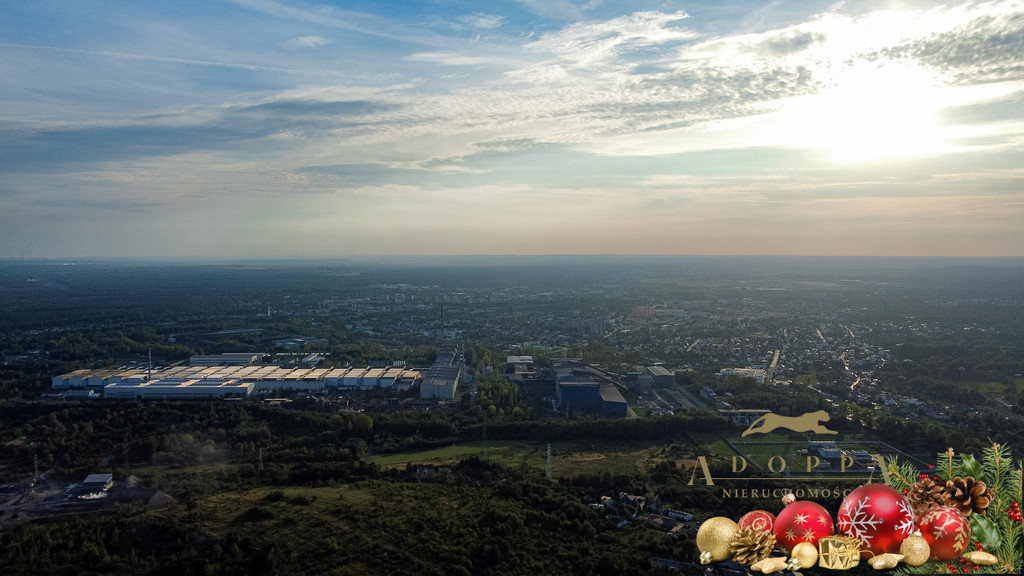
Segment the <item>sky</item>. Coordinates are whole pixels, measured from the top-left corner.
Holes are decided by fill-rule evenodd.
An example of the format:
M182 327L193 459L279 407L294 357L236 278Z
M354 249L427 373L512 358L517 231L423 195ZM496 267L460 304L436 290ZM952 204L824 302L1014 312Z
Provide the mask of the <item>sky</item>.
M0 258L131 257L320 257L362 255L559 254L704 254L969 256L1024 256L1024 1L958 2L763 1L465 0L346 2L279 0L46 0L0 3Z

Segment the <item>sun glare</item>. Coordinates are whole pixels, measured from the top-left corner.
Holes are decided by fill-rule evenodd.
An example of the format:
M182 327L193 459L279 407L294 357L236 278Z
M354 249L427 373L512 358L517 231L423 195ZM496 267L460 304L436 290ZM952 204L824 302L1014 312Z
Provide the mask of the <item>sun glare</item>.
M917 66L891 64L883 67L871 65L846 70L829 86L816 94L793 99L785 104L779 114L775 137L786 146L818 150L837 163L873 162L927 155L942 151L946 146L938 119L940 92L932 76Z

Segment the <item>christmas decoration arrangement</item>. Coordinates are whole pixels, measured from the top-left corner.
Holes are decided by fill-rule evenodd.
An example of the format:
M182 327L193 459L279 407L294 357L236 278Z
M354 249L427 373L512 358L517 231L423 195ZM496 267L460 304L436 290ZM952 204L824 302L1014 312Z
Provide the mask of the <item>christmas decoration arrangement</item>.
M903 573L1020 573L1022 568L1022 526L1020 508L1022 488L1022 463L1012 461L1009 449L997 443L985 449L981 461L969 454L956 454L952 448L938 455L937 462L924 472L891 457L887 462L887 484L867 484L850 491L840 506L835 521L826 509L813 501L798 501L791 493L783 498L783 508L777 515L761 510L750 511L737 522L721 516L706 520L698 530L697 543L702 564L731 560L763 574L817 567L838 571L854 569L863 560L876 570L892 570Z
M899 552L905 555L904 562L897 567L897 571L911 573L1022 573L1022 527L1019 509L1022 491L1022 464L1020 460L1014 462L1007 446L995 443L991 447L985 448L980 461L972 454L957 454L952 447L937 455L936 463L920 471L908 463L899 463L895 457L887 460L889 485L906 496L914 512L916 526L919 532L901 544ZM921 562L924 546L917 539L918 535L928 546L928 560Z

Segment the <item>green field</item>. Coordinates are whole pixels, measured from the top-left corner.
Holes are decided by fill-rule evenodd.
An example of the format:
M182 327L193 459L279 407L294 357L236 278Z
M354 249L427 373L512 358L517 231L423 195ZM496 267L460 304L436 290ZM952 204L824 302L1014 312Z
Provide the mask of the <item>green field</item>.
M427 450L382 454L371 456L370 461L386 469L393 468L401 468L408 464L428 464L441 465L450 464L453 459L458 460L467 456L476 455L510 466L519 466L524 463L544 467L545 447L541 445L535 445L512 442L494 441L486 444L476 441Z
M386 469L404 466L406 464L438 464L452 461L453 454L456 459L471 455L477 455L482 453L482 444L476 442L428 450L374 455L369 458L370 462L374 463Z
M473 455L510 467L526 467L538 470L545 468L547 445L542 443L490 442L484 447L483 442L470 442L429 450L382 454L371 456L370 461L386 469L397 468L401 469L410 464L443 466L451 464L454 455L456 460ZM659 450L662 446L648 446L601 451L590 445L585 446L574 443L552 443L552 470L556 477L584 474L631 474L642 471L654 458L652 452Z

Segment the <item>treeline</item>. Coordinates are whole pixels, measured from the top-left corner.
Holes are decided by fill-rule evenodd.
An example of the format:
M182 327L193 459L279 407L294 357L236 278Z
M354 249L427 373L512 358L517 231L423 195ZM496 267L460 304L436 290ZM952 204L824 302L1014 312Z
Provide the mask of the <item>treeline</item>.
M185 500L262 481L284 483L339 482L376 475L372 466L362 464L368 454L426 448L480 440L485 435L491 440L532 442L565 441L623 443L685 440L692 431L724 430L732 426L710 413L694 412L659 418L610 420L575 419L543 421L481 420L467 414L403 413L374 417L356 412L319 412L249 404L200 402L98 403L68 405L0 403L0 418L6 425L0 433L0 479L7 481L29 477L36 461L42 471L52 468L57 476L75 482L92 472L113 472L118 478L137 473L148 484Z
M669 441L688 438L690 433L733 429L733 425L710 412L700 411L681 412L670 416L627 419L605 419L577 418L566 420L509 420L493 421L473 416L474 411L470 410L455 414L419 413L399 413L391 415L380 415L375 418L373 441L375 452L395 452L433 448L449 445L453 442L471 442L481 440L485 434L488 440L535 442L562 441L578 441L616 443L644 441Z
M536 441L590 441L615 443L622 442L629 443L654 440L670 442L674 439L685 438L693 432L711 432L733 428L730 423L708 412L682 412L672 416L624 419L593 419L587 418L560 420L509 422L487 426L488 439ZM479 439L483 426L473 426L462 431L460 441Z
M326 413L249 404L196 401L192 402L128 403L96 403L69 405L0 403L0 419L6 424L0 433L0 480L13 480L31 475L35 458L41 470L53 467L57 475L74 482L93 472L113 472L122 477L140 467L155 464L157 471L142 472L143 478L185 500L197 494L188 470L208 468L215 471L204 475L206 488L199 492L212 492L256 479L261 451L267 475L281 481L304 481L312 479L348 477L354 468L358 476L367 472L359 467L372 437L373 419L365 414L348 412ZM309 471L309 464L327 462L338 469Z

